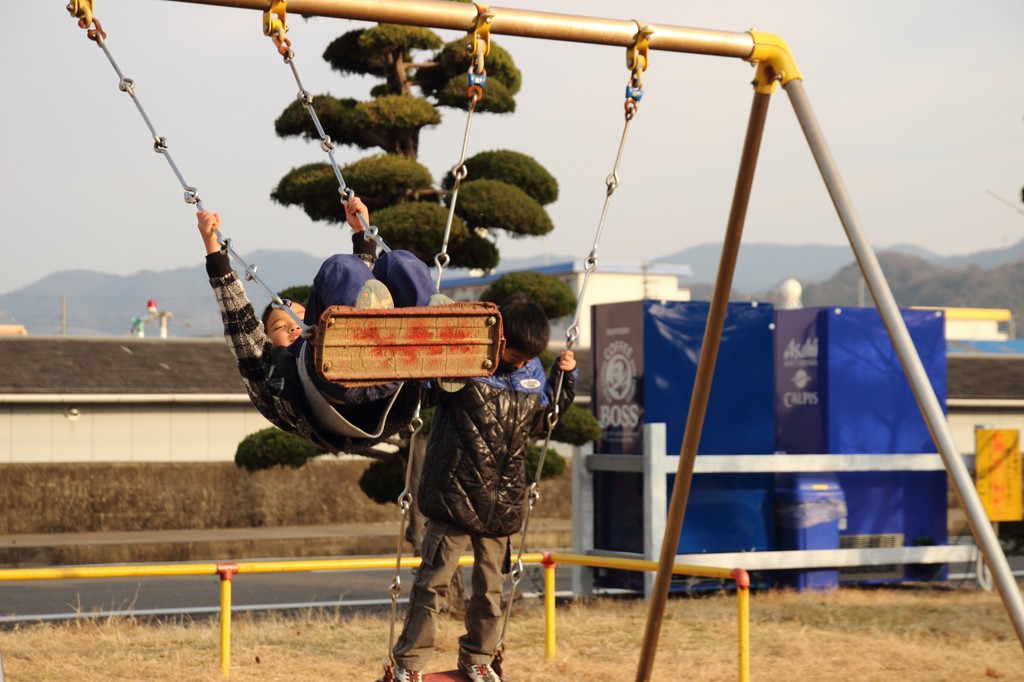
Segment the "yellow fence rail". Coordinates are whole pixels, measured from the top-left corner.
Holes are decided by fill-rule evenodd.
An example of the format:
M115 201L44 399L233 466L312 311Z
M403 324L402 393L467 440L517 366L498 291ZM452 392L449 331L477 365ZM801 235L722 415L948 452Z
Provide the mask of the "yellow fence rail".
M0 582L40 580L166 577L217 575L220 579L220 670L225 678L230 675L231 649L232 583L235 576L244 574L387 569L395 567L394 558L354 558L346 559L130 565L120 565L11 569L0 569ZM558 564L640 571L656 571L659 565L653 561L559 553L529 553L522 556L522 562L542 565L544 569L545 641L546 658L551 659L555 657L555 569ZM673 566L673 574L724 579L735 581L738 606L738 661L740 682L749 682L749 575L743 570L678 564ZM408 557L401 560L402 568L416 568L420 562L419 557ZM472 565L473 557L467 555L460 558L460 566Z

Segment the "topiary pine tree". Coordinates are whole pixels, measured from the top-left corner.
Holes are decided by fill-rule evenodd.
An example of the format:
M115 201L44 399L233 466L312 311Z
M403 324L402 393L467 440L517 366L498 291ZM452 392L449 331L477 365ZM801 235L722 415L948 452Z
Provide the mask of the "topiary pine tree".
M311 101L324 130L335 144L378 152L342 167L345 182L364 200L389 247L410 250L430 265L441 245L449 211L443 204L449 200L454 181L449 173L438 187L427 168L417 161L421 130L441 123L440 107L468 110L467 77L471 57L464 38L445 44L438 35L425 28L380 24L346 33L331 43L322 56L341 75L373 76L382 80L371 89L368 101L319 95ZM489 270L497 266L499 255L494 243L497 229L517 237L546 234L554 227L544 207L558 198L558 183L538 162L526 155L509 151L488 151L466 159L466 178L461 182L448 247L451 265ZM344 212L338 196L338 181L328 163L314 163L291 169L270 195L278 204L299 206L314 220L344 224ZM487 75L483 98L474 106L475 113L512 113L515 108L514 96L521 87L521 75L508 53L492 42L485 63ZM305 108L296 100L275 121L277 135L319 141L320 136Z
M526 271L506 273L495 279L481 294L481 300L497 303L500 307L512 294L524 294L543 309L546 316L550 319L554 319L566 316L574 312L577 304L577 299L570 286L557 277L548 274Z

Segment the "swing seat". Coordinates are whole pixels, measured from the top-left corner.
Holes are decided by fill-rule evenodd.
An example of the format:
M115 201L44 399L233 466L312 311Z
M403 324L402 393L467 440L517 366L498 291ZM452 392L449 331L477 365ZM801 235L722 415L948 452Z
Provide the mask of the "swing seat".
M501 317L496 305L488 302L460 302L440 306L381 309L359 309L347 306L331 306L321 315L313 346L316 371L321 380L346 387L355 387L408 380L483 377L491 375L497 367L504 345Z
M422 676L423 682L468 682L468 678L461 671L457 670L444 671L440 672L427 673ZM376 682L385 682L385 678L381 677L376 680Z

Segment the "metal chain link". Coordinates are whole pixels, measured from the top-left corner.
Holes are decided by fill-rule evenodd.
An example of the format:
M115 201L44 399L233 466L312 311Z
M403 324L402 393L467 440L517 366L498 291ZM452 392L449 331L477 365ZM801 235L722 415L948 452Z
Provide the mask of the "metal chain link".
M472 118L476 104L483 96L482 89L486 81L486 72L484 66L484 57L489 50L489 33L482 27L489 27L494 14L478 5L477 29L470 34L473 62L468 74L469 86L467 92L469 99L467 120L459 163L452 172L455 179L449 212L440 250L433 260L438 269L435 288L440 289L443 271L450 261L447 250L458 192L459 185L467 173L465 165ZM420 415L422 392L415 408L409 446L404 489L397 500L401 516L397 540L395 569L388 592L391 601L388 650L384 666L384 681L393 680L397 662L394 657L395 632L397 617L397 601L401 593L400 569L405 530L413 500L411 485L416 439L423 424ZM483 48L480 44L481 40L486 44Z
M113 68L119 79L118 88L129 95L153 138L153 150L164 157L184 191L184 200L187 204L195 205L198 211L205 210L197 188L188 184L169 151L167 139L158 133L135 91L136 84L134 80L125 76L106 44L106 34L99 21L92 14L91 3L87 5L75 0L66 7L71 15L79 20L78 25L87 31L87 37L99 46ZM311 330L257 274L257 264L247 262L231 245L231 240L224 237L218 228L214 227L213 231L224 253L228 254L245 271L245 280L255 282L270 297L272 306L277 309L285 310L302 330L303 336L308 336Z
M467 91L468 103L467 114L460 159L450 173L454 179L447 218L440 251L434 256L434 263L437 268L435 287L440 290L444 270L451 261L447 251L461 183L468 174L466 163L472 120L477 103L483 98L483 89L486 83L485 58L490 50L489 29L495 15L484 6L478 5L478 14L474 31L470 32L467 37L468 42L467 47L471 55L471 63L467 75L468 86Z
M335 143L325 131L313 105L314 98L304 86L295 64L295 55L291 47L291 41L284 36L287 28L283 20L269 22L264 19L264 32L272 39L284 61L289 66L299 90L296 98L307 111L316 129L321 141L321 148L327 155L338 182L338 193L343 207L356 195L347 184L335 156ZM392 251L379 235L379 230L375 225L370 225L360 213L355 213L363 228L364 239L374 241L385 252Z
M637 58L628 62L632 69L632 75L626 89L625 121L612 172L605 178L606 194L593 245L584 263L585 273L581 286L573 319L566 331L566 351L572 350L579 336L579 322L589 281L598 264L597 251L604 229L612 197L619 184L618 170L622 159L630 124L637 110L637 104L643 96L641 73L646 66L646 61ZM491 657L497 657L502 650L516 590L523 576L523 556L533 509L540 496L539 487L544 464L549 449L553 431L559 420L559 405L564 383L565 371L559 371L554 389L551 408L547 415L547 427L544 443L539 456L534 478L528 489L526 505L516 557L509 574L510 590L503 613L500 635ZM635 40L646 40L651 31L645 28L639 31Z
M422 399L422 394L416 405L413 417L410 423L411 430L405 476L404 487L397 500L400 516L400 523L397 538L395 569L388 590L390 601L390 619L388 651L384 669L393 671L396 664L393 652L397 617L397 604L402 590L400 573L403 544L405 539L405 532L413 502L413 497L411 489L415 448L418 435L423 425L423 421L420 415Z
M313 105L313 97L304 86L295 64L295 55L289 39L284 36L287 31L285 0L273 0L271 7L264 14L264 34L271 38L291 71L299 90L297 98L308 113L321 139L321 149L327 154L338 183L338 191L343 206L356 195L346 183L335 156L335 145L324 129ZM422 403L422 392L417 401L410 424L410 437L404 487L397 500L400 516L395 555L395 566L388 592L390 603L389 643L384 666L384 680L393 680L396 663L393 652L397 617L397 606L402 590L400 571L405 533L413 503L411 487L416 441L423 424L420 414ZM373 240L385 252L392 251L379 235L378 227L369 224L361 214L355 213L364 229L364 239Z

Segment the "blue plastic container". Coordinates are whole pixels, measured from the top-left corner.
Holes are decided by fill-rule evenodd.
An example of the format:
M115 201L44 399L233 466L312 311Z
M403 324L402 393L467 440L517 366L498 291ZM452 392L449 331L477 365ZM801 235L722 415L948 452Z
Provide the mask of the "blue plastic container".
M836 476L829 473L784 473L776 475L775 488L776 514L776 537L779 550L823 550L839 548L839 530L847 515L846 499ZM781 571L779 577L782 584L803 591L810 589L817 590L829 590L838 586L838 569L801 569Z

